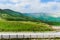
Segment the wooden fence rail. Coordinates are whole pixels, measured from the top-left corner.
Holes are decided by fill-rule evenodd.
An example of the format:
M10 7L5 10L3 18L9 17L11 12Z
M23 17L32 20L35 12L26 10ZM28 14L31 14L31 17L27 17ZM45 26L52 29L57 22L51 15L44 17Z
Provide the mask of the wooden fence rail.
M60 40L60 34L56 33L0 33L0 39L15 39L26 40L24 39L29 40Z

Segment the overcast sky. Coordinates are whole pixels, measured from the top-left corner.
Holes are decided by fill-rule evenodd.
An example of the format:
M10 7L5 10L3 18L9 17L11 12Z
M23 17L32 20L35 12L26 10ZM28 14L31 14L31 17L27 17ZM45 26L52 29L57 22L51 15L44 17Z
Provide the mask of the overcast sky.
M3 9L11 9L15 11L26 13L41 13L39 12L52 13L57 14L57 12L59 16L60 12L60 0L0 0L0 8Z

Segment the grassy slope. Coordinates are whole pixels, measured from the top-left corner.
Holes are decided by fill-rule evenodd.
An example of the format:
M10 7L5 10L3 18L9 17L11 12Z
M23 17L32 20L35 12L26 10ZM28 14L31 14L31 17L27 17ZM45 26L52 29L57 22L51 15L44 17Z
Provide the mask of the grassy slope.
M35 31L51 31L52 30L50 26L49 28L49 25L42 23L35 22L23 21L10 21L0 20L0 31L11 31L15 32L18 31L16 32L21 31L32 31L30 32Z
M50 26L49 28L49 25L42 23L40 23L40 21L35 19L35 18L25 16L22 14L21 13L10 10L1 10L0 8L0 18L3 18L1 19L0 20L0 31L48 31L52 30ZM11 20L9 21L5 21L7 20ZM5 18L6 20L4 20ZM12 22L12 20L13 20L13 21ZM30 21L32 22L29 22ZM33 21L34 21L34 22L33 23Z
M60 26L60 22L46 22L47 24L55 26Z

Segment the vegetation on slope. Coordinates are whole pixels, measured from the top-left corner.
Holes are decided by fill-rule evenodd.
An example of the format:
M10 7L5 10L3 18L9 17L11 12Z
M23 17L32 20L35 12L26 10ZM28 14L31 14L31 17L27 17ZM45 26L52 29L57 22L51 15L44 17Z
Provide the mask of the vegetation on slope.
M0 9L0 31L15 31L13 32L20 31L18 32L23 31L51 31L52 29L50 26L44 23L43 23L39 20L37 20L37 19L30 16L26 16L21 13L17 12L7 9L4 10Z
M44 23L33 22L27 21L28 22L24 21L1 21L0 19L0 31L14 31L14 32L18 31L16 32L21 31L30 31L32 32L35 31L33 32L38 31L52 31L52 28L48 25Z
M44 22L47 24L55 26L60 26L60 22Z
M3 9L5 10L0 9L0 17L6 20L13 21L40 21L36 19L31 17L32 16L26 16L22 13L17 12L7 9Z

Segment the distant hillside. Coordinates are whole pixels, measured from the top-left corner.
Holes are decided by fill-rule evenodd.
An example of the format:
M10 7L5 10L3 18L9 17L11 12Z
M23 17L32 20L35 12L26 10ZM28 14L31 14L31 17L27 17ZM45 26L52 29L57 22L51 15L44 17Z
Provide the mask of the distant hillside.
M45 22L60 22L60 17L55 17L52 15L47 14L49 13L25 13L26 16L32 16L34 19L34 17L39 20L41 20Z
M0 9L0 17L3 19L13 21L39 21L37 20L36 19L31 17L32 16L27 16L22 13L13 11L14 10L6 9Z
M0 9L0 16L3 20L4 19L12 21L38 21L51 22L60 22L60 17L54 17L50 15L47 14L49 13L22 13L18 12L8 9Z
M52 26L47 25L49 24L43 23L39 20L37 18L38 15L36 13L34 17L32 14L32 17L29 13L28 15L24 13L17 12L9 9L0 9L0 31L3 32L1 31L5 32L9 32L7 31L12 32L23 32L21 31L25 32L23 31L28 32L41 32L48 31L52 31L54 30L50 27ZM36 15L37 15L37 16L36 17ZM39 15L39 17L40 17L40 16Z

